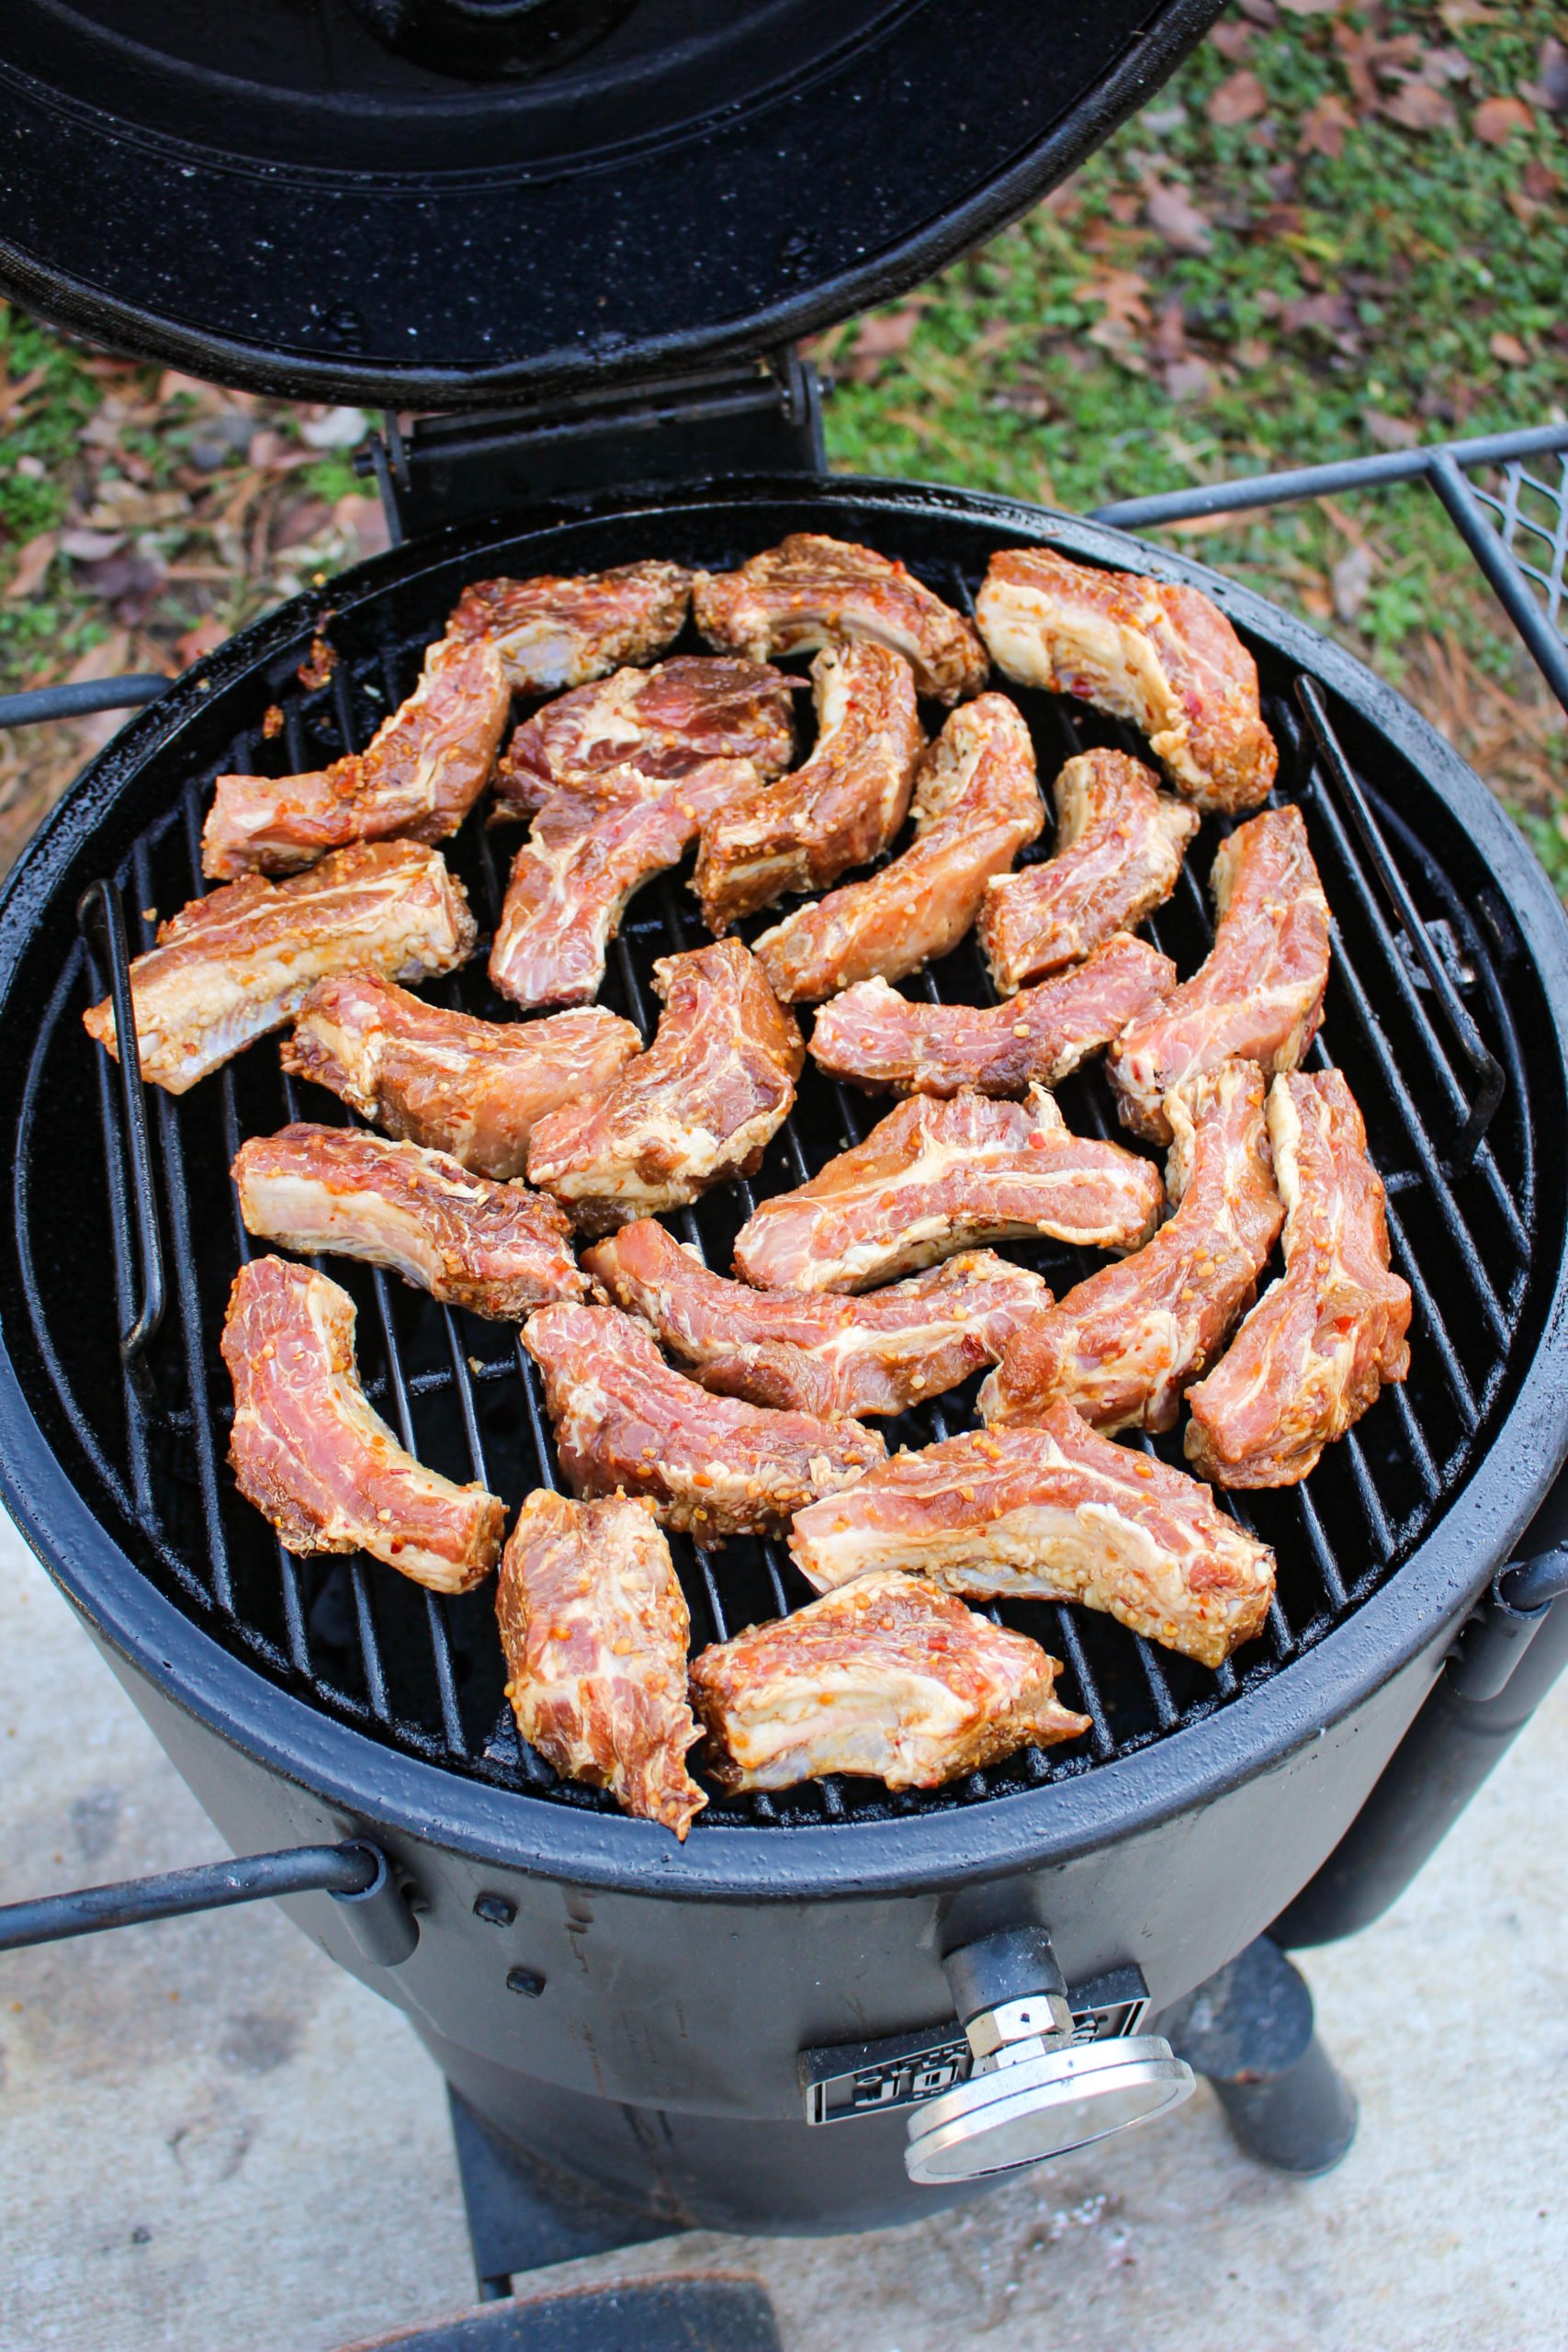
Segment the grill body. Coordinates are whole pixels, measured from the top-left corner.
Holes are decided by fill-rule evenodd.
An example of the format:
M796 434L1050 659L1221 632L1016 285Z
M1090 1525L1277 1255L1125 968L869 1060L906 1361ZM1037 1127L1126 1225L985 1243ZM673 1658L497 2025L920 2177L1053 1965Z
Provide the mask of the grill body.
M125 730L38 838L0 907L0 1083L16 1209L0 1267L0 1476L11 1509L220 1830L241 1850L370 1834L392 1855L421 1910L418 1951L397 1972L370 1972L324 1896L290 1901L304 1931L399 2004L465 2098L511 2138L665 2220L750 2229L856 2228L931 2211L932 2193L903 2178L901 2115L806 2127L796 2054L950 2020L942 1952L998 1925L1045 1924L1070 1984L1135 1964L1157 2011L1213 1973L1275 1917L1344 1835L1416 1710L1455 1630L1544 1497L1564 1453L1564 1202L1550 1170L1568 1144L1568 926L1540 870L1484 788L1411 709L1347 657L1245 591L1106 529L982 498L893 483L750 484L437 537L378 560L238 638ZM358 1564L290 1564L220 1469L226 1387L215 1341L239 1243L224 1171L235 1140L288 1114L266 1046L152 1116L172 1294L148 1408L118 1363L137 1279L112 1075L80 1032L79 1010L98 989L73 926L77 894L99 872L119 876L131 924L186 898L207 779L259 755L262 714L277 700L288 721L272 764L295 769L369 731L468 578L587 568L653 553L724 565L797 527L871 540L957 598L975 588L992 548L1046 536L1070 554L1197 581L1227 609L1258 656L1288 795L1301 799L1340 933L1325 1040L1361 1098L1393 1206L1397 1262L1416 1286L1416 1371L1299 1491L1246 1500L1280 1559L1280 1601L1266 1640L1216 1677L1150 1651L1105 1621L1026 1606L1005 1613L1066 1660L1066 1693L1095 1718L1084 1752L1028 1758L924 1798L849 1782L711 1808L684 1848L585 1792L561 1789L509 1738L488 1595L446 1609ZM423 1300L351 1269L371 1393L438 1465L468 1476L465 1446L510 1500L550 1470L525 1372L499 1328L452 1324ZM1430 950L1436 941L1506 1087L1485 1141L1459 1165L1467 1095L1431 978L1395 930L1355 815L1313 752L1291 696L1299 676L1315 680ZM776 1550L739 1545L684 1571L698 1642L806 1597ZM811 1080L757 1188L792 1183L877 1115ZM674 884L636 903L604 1001L637 1012L651 956L701 937ZM1023 697L1047 779L1068 750L1110 730L1042 697ZM1196 876L1152 929L1190 971L1207 935ZM302 698L291 677L327 601L341 665L325 695ZM493 917L496 868L479 840L458 849L482 924ZM894 1436L919 1443L965 1420L963 1395L911 1422ZM1070 1124L1106 1122L1098 1079L1063 1091ZM695 1230L717 1264L738 1209L705 1205ZM933 976L947 994L979 987L967 946ZM481 964L458 981L463 1003L486 1011ZM1061 1288L1078 1270L1061 1251L1040 1261ZM334 1114L302 1089L300 1115Z

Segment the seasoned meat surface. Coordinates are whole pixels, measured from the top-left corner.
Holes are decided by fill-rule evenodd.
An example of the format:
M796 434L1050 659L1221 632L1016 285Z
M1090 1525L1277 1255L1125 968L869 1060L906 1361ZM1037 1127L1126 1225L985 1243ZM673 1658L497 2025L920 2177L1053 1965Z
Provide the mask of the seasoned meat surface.
M1290 806L1265 812L1235 831L1215 854L1211 882L1218 921L1213 951L1198 972L1117 1040L1107 1057L1122 1121L1139 1134L1165 1143L1171 1136L1163 1101L1171 1089L1234 1057L1256 1061L1267 1076L1298 1068L1320 1026L1330 963L1330 916L1299 808Z
M1016 707L1001 695L987 695L954 712L919 763L914 792L915 842L883 869L793 913L756 942L756 952L777 994L785 1001L814 1001L872 977L897 979L953 948L973 925L989 881L1005 871L1020 850L1041 832L1043 821L1031 736Z
M487 641L465 646L443 639L431 649L416 690L381 725L364 752L346 754L322 771L283 778L220 775L202 836L202 871L209 878L231 879L251 872L276 874L306 868L328 852L358 842L401 838L435 842L456 832L491 775L511 703L499 655Z
M967 1090L948 1101L917 1097L892 1111L861 1144L831 1159L808 1184L763 1203L741 1229L734 1250L737 1271L759 1288L852 1292L915 1270L981 1242L1043 1237L1121 1251L1139 1247L1156 1226L1165 1193L1153 1165L1116 1146L1073 1136L1050 1094L1036 1087L1024 1102L997 1102Z
M1158 791L1153 771L1122 752L1099 748L1068 760L1055 780L1054 795L1058 816L1054 855L1016 874L998 876L988 885L979 918L979 938L996 986L1004 994L1086 957L1115 933L1134 929L1175 888L1185 852L1201 821L1192 806Z
M710 1548L734 1534L777 1531L807 1500L851 1484L886 1456L884 1441L853 1420L766 1409L711 1394L667 1364L646 1325L613 1308L558 1305L540 1310L524 1329L524 1343L541 1369L562 1472L580 1496L621 1492L652 1497L660 1520Z
M1273 786L1278 767L1277 749L1261 716L1256 664L1218 607L1194 588L1075 563L1047 548L1023 548L993 555L976 606L980 628L993 659L1009 677L1050 691L1075 695L1139 727L1179 789L1201 808L1232 813L1258 807Z
M648 669L628 668L549 701L516 729L497 772L493 819L536 813L554 788L629 769L643 777L673 781L713 760L747 760L761 777L774 777L788 767L795 750L791 695L802 683L767 664L718 657L682 656Z
M796 1022L773 998L754 959L739 941L728 940L654 963L653 986L666 1006L651 1047L603 1096L564 1107L536 1124L528 1148L528 1179L560 1200L582 1232L603 1234L633 1218L689 1203L726 1177L750 1174L793 1103L805 1052Z
M355 1364L355 1303L337 1284L310 1268L267 1255L243 1266L231 1288L220 1348L234 1385L235 1411L229 1458L241 1491L273 1524L286 1548L295 1553L365 1551L418 1583L443 1593L465 1592L493 1569L501 1545L505 1516L501 1501L477 1484L457 1485L428 1469L405 1451L366 1398Z
M676 563L647 560L576 577L540 576L525 582L499 579L466 587L448 624L447 638L462 645L484 639L499 653L509 687L516 693L545 695L581 685L626 664L650 662L665 650L682 627L690 601L692 576Z
M588 1286L569 1247L570 1222L555 1203L523 1188L472 1174L452 1157L406 1142L394 1142L360 1131L299 1123L243 1144L231 1168L244 1222L251 1234L302 1253L332 1252L389 1267L439 1300L490 1317L520 1319L539 1306L581 1296Z
M811 665L819 734L810 757L799 769L736 800L705 824L694 884L709 930L721 936L739 919L790 893L824 888L850 867L868 862L888 846L904 820L924 739L918 714L913 674L903 657L874 643L826 646Z
M686 1696L689 1614L665 1537L645 1504L615 1498L581 1503L542 1489L526 1496L505 1544L495 1605L509 1678L505 1689L523 1737L564 1778L611 1790L626 1813L660 1823L684 1841L692 1821L708 1801L686 1770L686 1752L700 1736Z
M1050 1307L1051 1294L1040 1277L984 1250L961 1256L908 1281L852 1300L818 1294L759 1292L715 1274L655 1220L631 1224L585 1253L583 1266L615 1304L649 1322L664 1346L692 1366L705 1386L758 1405L816 1414L886 1415L943 1393L999 1355L1006 1338L1021 1321Z
M709 642L759 658L811 650L843 639L870 641L897 651L912 665L920 693L949 704L979 692L989 670L985 650L971 625L905 569L866 548L818 534L799 533L727 574L696 574L694 610L698 628Z
M1229 1332L1255 1297L1257 1282L1281 1227L1283 1211L1275 1186L1264 1119L1264 1080L1255 1065L1233 1061L1191 1081L1167 1099L1174 1139L1167 1163L1167 1192L1176 1212L1142 1250L1076 1285L1052 1310L1015 1334L982 1392L981 1411L991 1424L1036 1417L1047 1406L1063 1400L1104 1430L1141 1425L1157 1432L1174 1426L1183 1389L1215 1359Z
M602 1093L643 1048L635 1025L600 1008L582 1009L532 1022L491 1023L432 1004L370 973L321 981L307 996L280 1054L285 1070L326 1087L389 1135L452 1155L467 1168L502 1182L525 1173L527 1140L536 1121L553 1109Z
M1192 1416L1184 1439L1186 1453L1202 1476L1236 1487L1297 1484L1315 1466L1325 1445L1337 1440L1372 1405L1384 1383L1404 1381L1409 1367L1410 1287L1391 1271L1384 1189L1369 1159L1362 1114L1340 1072L1277 1076L1269 1093L1268 1119L1278 1183L1286 1205L1284 1233L1285 1275L1269 1287L1214 1372L1189 1394Z
M1059 1663L1029 1639L994 1625L919 1577L887 1572L864 1576L783 1619L772 1621L701 1653L691 1668L692 1700L706 1734L705 1769L726 1792L783 1789L808 1778L837 1774L881 1779L891 1788L932 1787L1003 1759L1021 1747L1075 1738L1089 1728L1089 1720L1066 1709L1054 1694Z
M826 1003L818 1014L807 1049L820 1069L867 1090L952 1096L966 1086L990 1095L1021 1095L1034 1084L1052 1088L1176 987L1175 965L1146 944L1122 933L1094 950L1083 964L989 1009L910 1001L879 979L861 983Z
M449 874L440 852L411 842L363 844L333 853L310 871L276 885L253 875L191 902L158 928L156 946L130 965L132 997L142 1076L176 1095L295 1013L318 980L363 970L411 981L451 971L470 956L477 933L461 883ZM117 1050L112 1003L107 999L83 1016L88 1032L112 1053Z
M966 1435L888 1461L847 1494L826 1498L797 1513L789 1547L799 1567L818 1591L847 1586L873 1570L898 1568L974 1599L1023 1598L1075 1601L1112 1615L1132 1631L1213 1668L1262 1629L1274 1589L1274 1555L1216 1508L1209 1488L1156 1459L1103 1438L1066 1404L1056 1404L1032 1424Z

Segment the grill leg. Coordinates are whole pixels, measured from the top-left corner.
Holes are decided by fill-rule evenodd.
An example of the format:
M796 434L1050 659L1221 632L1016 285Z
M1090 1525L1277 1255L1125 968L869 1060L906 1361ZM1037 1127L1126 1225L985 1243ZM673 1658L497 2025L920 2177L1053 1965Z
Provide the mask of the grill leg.
M1179 2055L1213 2083L1233 2133L1247 2154L1276 2169L1305 2177L1327 2172L1347 2154L1355 2134L1359 2111L1354 2095L1337 2074L1314 2030L1313 2002L1306 1983L1283 1952L1264 1936L1161 2018L1158 2026Z

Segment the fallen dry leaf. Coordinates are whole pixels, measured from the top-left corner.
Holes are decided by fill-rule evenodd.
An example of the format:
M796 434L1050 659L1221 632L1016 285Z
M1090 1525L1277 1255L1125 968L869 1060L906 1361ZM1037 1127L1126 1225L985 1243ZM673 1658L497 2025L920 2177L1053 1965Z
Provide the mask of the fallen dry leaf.
M5 590L6 601L18 601L34 594L41 584L57 552L57 534L44 533L25 543L19 550L12 576Z
M1393 96L1383 101L1380 109L1385 119L1409 130L1422 132L1450 127L1456 120L1454 107L1439 89L1417 75L1403 79Z
M1568 113L1568 47L1550 34L1542 41L1539 54L1535 80L1520 85L1520 95L1529 105L1550 113Z
M912 305L896 311L875 313L862 322L857 330L853 345L854 355L860 357L881 357L901 352L908 346L919 325L920 308Z
M1166 368L1164 381L1168 397L1177 403L1191 403L1206 401L1212 397L1215 387L1213 372L1204 361L1193 355L1175 361Z
M225 642L227 632L215 615L208 615L178 638L175 648L182 668L187 668L216 650Z
M1356 118L1338 93L1330 93L1314 103L1303 117L1297 150L1303 153L1317 153L1336 161L1343 153L1347 136L1356 126Z
M1354 623L1365 603L1371 588L1374 561L1371 551L1364 544L1350 548L1333 566L1330 580L1333 606L1337 616L1346 624Z
M1511 367L1523 367L1529 365L1529 357L1528 350L1519 338L1510 333L1501 331L1493 334L1489 338L1488 348L1492 356L1504 365Z
M1395 417L1375 410L1363 412L1363 422L1369 436L1380 449L1392 450L1414 447L1419 439L1418 428L1413 421Z
M1279 0L1279 6L1291 15L1298 17L1334 14L1346 4L1346 0Z
M1257 74L1247 68L1229 75L1212 95L1206 109L1209 119L1217 126L1226 128L1239 126L1256 119L1266 111L1268 105L1267 94Z
M1534 130L1534 117L1529 107L1517 97L1498 96L1483 101L1476 108L1471 119L1472 135L1488 144L1501 146L1517 133Z
M1202 213L1180 187L1150 183L1145 209L1148 222L1165 243L1177 251L1197 254L1207 252L1212 244L1212 227Z
M1464 28L1498 21L1500 12L1484 5L1484 0L1440 0L1438 15L1446 28L1451 33L1457 33Z
M1224 56L1233 62L1238 61L1247 55L1256 39L1256 28L1249 24L1232 21L1217 24L1209 35L1213 45Z

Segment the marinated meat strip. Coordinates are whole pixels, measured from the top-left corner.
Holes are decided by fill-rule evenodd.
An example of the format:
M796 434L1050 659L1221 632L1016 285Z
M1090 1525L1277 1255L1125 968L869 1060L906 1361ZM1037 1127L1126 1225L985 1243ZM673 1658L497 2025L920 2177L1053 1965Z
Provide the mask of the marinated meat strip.
M1202 1476L1230 1487L1298 1484L1316 1464L1324 1447L1342 1436L1375 1400L1383 1384L1404 1380L1409 1367L1410 1287L1391 1271L1384 1187L1369 1159L1362 1115L1340 1072L1276 1077L1269 1096L1268 1121L1279 1188L1285 1203L1285 1275L1268 1289L1216 1370L1190 1392L1185 1452Z
M180 1094L257 1038L290 1020L317 982L334 975L366 970L409 981L445 973L467 962L477 936L462 884L449 874L439 850L394 841L335 851L307 873L276 884L253 875L193 901L158 928L156 945L130 967L141 1074L171 1093ZM118 1051L112 1003L107 999L83 1015L87 1031L112 1054Z
M243 1221L251 1234L302 1253L334 1252L389 1267L437 1299L489 1317L520 1319L540 1306L581 1296L588 1286L568 1245L570 1223L556 1204L522 1187L474 1175L447 1155L355 1130L298 1123L243 1145L232 1168Z
M293 1034L280 1047L284 1071L323 1085L389 1135L451 1155L467 1168L502 1182L524 1174L532 1126L547 1113L603 1092L643 1048L635 1025L600 1008L577 1010L534 1022L491 1023L432 1004L369 973L319 982L302 1002Z
M295 1553L365 1551L423 1586L450 1594L468 1590L495 1567L505 1517L501 1501L477 1484L457 1485L425 1467L405 1451L368 1402L359 1382L355 1355L355 1308L347 1292L309 1267L267 1256L242 1267L231 1288L220 1348L234 1385L236 1408L229 1456L240 1490L271 1522L286 1548Z
M660 1520L710 1548L735 1534L776 1532L809 1499L850 1485L886 1456L884 1441L855 1420L765 1409L710 1393L666 1363L648 1327L614 1308L556 1305L536 1314L524 1329L524 1343L541 1369L562 1472L578 1495L625 1493L652 1497Z
M946 1391L999 1355L1010 1333L1051 1306L1051 1294L1040 1277L984 1250L961 1256L910 1280L857 1299L756 1291L711 1272L656 1220L629 1225L585 1253L582 1265L615 1304L649 1322L665 1347L692 1366L705 1387L762 1406L820 1415L888 1416Z
M465 646L443 639L431 649L416 690L378 729L366 750L335 760L323 771L282 778L233 775L220 775L202 836L202 871L209 878L231 879L250 872L278 874L308 867L327 852L357 842L400 838L435 842L456 832L491 776L510 707L510 692L498 654L487 641Z
M1047 548L1024 548L993 555L976 610L990 655L1008 676L1030 685L1075 695L1138 726L1180 790L1201 808L1235 812L1256 808L1266 798L1277 775L1278 751L1261 717L1256 664L1218 607L1194 588L1074 563Z
M1036 1418L1048 1406L1063 1400L1103 1430L1140 1426L1158 1431L1174 1426L1184 1387L1201 1376L1256 1295L1256 1283L1281 1227L1283 1211L1274 1182L1264 1118L1264 1080L1252 1064L1234 1062L1193 1080L1167 1099L1174 1139L1167 1163L1167 1192L1176 1212L1144 1250L1077 1284L1049 1312L1017 1331L981 1393L981 1411L990 1424Z
M989 1095L1020 1095L1033 1084L1054 1087L1168 994L1176 985L1175 965L1145 943L1120 933L1094 950L1084 963L994 1008L910 1001L879 978L855 986L820 1008L809 1043L810 1056L827 1074L869 1090L949 1096L968 1086Z
M1157 1170L1118 1146L1073 1136L1051 1095L1035 1087L1025 1102L997 1102L965 1089L949 1101L917 1096L891 1112L861 1144L831 1159L808 1184L763 1203L742 1228L734 1248L737 1271L758 1288L812 1291L857 1291L984 1242L1041 1237L1121 1251L1136 1248L1155 1231L1165 1195Z
M726 1792L783 1789L808 1778L837 1774L882 1779L889 1788L932 1787L1002 1760L1021 1747L1073 1739L1089 1728L1089 1719L1066 1710L1054 1693L1060 1664L1028 1638L994 1625L921 1579L889 1572L864 1577L796 1611L703 1651L692 1665L690 1693L706 1735L705 1769Z
M996 988L1004 994L1079 960L1119 932L1133 930L1174 890L1187 847L1201 820L1191 806L1156 790L1156 777L1143 763L1117 751L1096 749L1069 760L1055 778L1056 835L1053 857L1015 874L999 876L988 885L979 918L978 934Z
M693 615L707 641L759 659L815 650L842 639L872 641L899 653L914 669L919 693L949 704L981 691L989 670L985 650L971 625L905 569L869 548L818 534L798 533L728 574L696 574Z
M913 673L902 656L873 643L827 646L811 665L819 735L809 760L773 785L760 785L705 825L694 880L707 927L720 936L739 919L792 892L825 888L851 866L867 863L888 846L903 822L924 738L918 715Z
M785 1001L816 1001L874 975L895 980L953 948L973 925L989 881L1006 870L1020 851L1043 826L1032 741L1017 707L999 695L987 695L953 713L920 763L914 792L915 842L883 870L795 911L756 942L757 954L777 994Z
M688 1611L667 1542L645 1504L618 1498L580 1503L542 1489L525 1498L502 1555L495 1600L509 1679L504 1687L523 1737L565 1778L612 1791L626 1813L660 1823L683 1842L694 1816L709 1801L686 1770L686 1752L700 1736L687 1697Z
M649 670L628 668L548 702L516 730L497 772L493 820L536 813L555 788L628 768L644 777L675 780L712 760L749 760L760 777L775 777L787 768L795 752L791 695L802 683L766 664L713 656L675 658Z
M1274 1589L1275 1556L1216 1508L1209 1488L1157 1459L1104 1439L1066 1404L1056 1404L1034 1424L965 1435L889 1460L847 1494L816 1503L797 1514L789 1546L799 1567L818 1591L847 1587L871 1571L897 1567L974 1599L1072 1600L1110 1614L1135 1633L1215 1668L1262 1629Z
M717 761L672 781L646 777L630 769L610 770L604 778L558 788L547 798L513 861L488 968L497 991L524 1006L591 1002L603 981L608 944L633 894L656 875L678 864L704 825L723 809L748 799L758 786L757 772L745 761Z
M1211 883L1218 921L1213 951L1198 972L1113 1044L1107 1059L1122 1124L1157 1142L1171 1139L1163 1100L1173 1088L1234 1057L1256 1061L1268 1076L1300 1065L1321 1023L1330 960L1330 916L1299 808L1290 806L1266 812L1235 831L1215 854Z
M584 1233L603 1234L631 1219L690 1203L724 1178L752 1173L793 1103L805 1052L796 1022L773 998L752 956L736 940L655 961L651 981L665 1006L653 1044L603 1096L555 1111L535 1126L528 1151L528 1179L560 1200Z
M499 578L466 587L448 624L447 638L462 645L483 639L494 646L513 692L546 695L586 684L628 663L648 663L666 650L682 627L690 601L692 575L677 564L648 560L592 574L570 577L542 576L522 582Z

